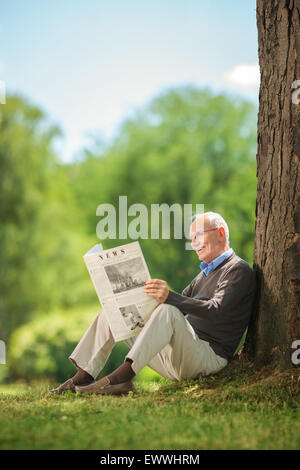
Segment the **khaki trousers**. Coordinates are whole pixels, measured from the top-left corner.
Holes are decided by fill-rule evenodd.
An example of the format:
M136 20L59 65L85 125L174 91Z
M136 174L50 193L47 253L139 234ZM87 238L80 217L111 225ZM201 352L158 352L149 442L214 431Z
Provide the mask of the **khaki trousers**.
M197 378L200 374L206 375L213 374L219 371L227 365L227 360L215 354L208 342L199 339L192 327L178 308L167 304L160 304L153 312L150 318L137 337L131 338L125 341L131 348L126 357L132 359L132 369L136 374L147 365L163 377L175 381ZM115 344L106 316L102 311L97 316L85 333L69 358L76 366L82 368L95 379L103 368Z

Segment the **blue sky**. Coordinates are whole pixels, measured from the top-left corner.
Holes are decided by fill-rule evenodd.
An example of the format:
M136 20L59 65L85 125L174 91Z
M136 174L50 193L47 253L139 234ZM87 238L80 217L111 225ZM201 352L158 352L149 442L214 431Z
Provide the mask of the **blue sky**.
M259 81L255 0L144 0L29 0L11 0L1 4L0 29L0 80L5 81L6 93L18 92L45 111L53 123L59 124L64 134L58 149L64 162L72 160L89 138L90 133L101 135L105 139L113 138L118 129L119 122L138 107L144 105L161 91L169 87L191 83L200 86L209 86L216 91L230 91L257 102Z

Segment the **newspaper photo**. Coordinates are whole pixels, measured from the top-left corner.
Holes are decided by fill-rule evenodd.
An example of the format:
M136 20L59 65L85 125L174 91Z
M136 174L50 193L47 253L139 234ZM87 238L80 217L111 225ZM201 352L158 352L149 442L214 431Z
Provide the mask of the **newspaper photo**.
M103 314L105 314L115 341L121 341L138 335L159 302L145 293L143 287L146 281L150 279L150 274L141 249L139 242L135 241L115 248L104 250L101 244L96 245L83 256L84 260L103 310Z

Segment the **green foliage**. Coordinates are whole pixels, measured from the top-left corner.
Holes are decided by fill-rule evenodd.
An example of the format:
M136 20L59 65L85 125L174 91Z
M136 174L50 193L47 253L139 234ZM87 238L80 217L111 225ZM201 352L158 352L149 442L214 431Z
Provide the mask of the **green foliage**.
M59 381L64 381L75 373L76 369L68 358L83 334L97 314L97 310L94 306L87 309L74 309L67 311L58 310L54 313L40 316L15 330L10 339L8 355L8 366L10 370L12 378L16 379L33 380L39 378L44 378Z
M80 231L80 215L76 209L66 176L52 150L52 141L60 133L57 128L49 125L45 116L39 109L29 104L23 98L11 96L7 100L6 106L0 106L0 189L1 193L0 214L0 253L1 257L0 270L0 314L1 318L0 337L7 341L11 332L20 324L24 323L38 311L47 311L59 305L69 305L88 298L86 287L83 283L86 274L81 255L89 247L90 239Z
M79 309L67 312L59 311L49 314L40 316L15 330L10 339L8 355L8 366L10 370L12 378L28 380L28 378L35 379L41 377L60 380L65 380L76 370L67 358L74 348L90 322L96 314L92 310L85 310Z

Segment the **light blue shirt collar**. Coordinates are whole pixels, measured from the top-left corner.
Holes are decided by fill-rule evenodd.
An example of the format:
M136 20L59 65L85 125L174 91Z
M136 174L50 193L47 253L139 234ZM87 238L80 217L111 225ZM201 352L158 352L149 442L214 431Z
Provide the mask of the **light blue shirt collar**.
M200 264L200 268L204 274L206 276L215 269L226 259L233 253L233 249L231 247L230 249L226 251L209 263L208 264L203 261Z

